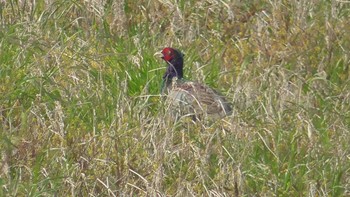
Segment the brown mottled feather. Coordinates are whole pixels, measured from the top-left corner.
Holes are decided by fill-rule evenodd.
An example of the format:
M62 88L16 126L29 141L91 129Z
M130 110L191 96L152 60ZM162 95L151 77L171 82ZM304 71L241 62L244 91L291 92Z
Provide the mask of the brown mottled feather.
M170 102L173 108L177 108L181 109L183 115L190 114L194 114L198 118L205 116L212 119L216 119L221 118L232 113L232 110L229 104L224 97L220 95L214 90L209 87L196 82L189 81L185 81L181 79L173 78L173 82L171 86L168 86L168 102Z

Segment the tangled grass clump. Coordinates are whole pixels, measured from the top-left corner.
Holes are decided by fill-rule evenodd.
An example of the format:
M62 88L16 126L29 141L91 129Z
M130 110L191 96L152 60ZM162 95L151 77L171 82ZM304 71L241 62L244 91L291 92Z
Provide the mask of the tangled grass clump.
M101 196L191 196L350 196L349 158L350 104L349 70L350 32L349 20L350 4L342 1L234 1L197 0L119 1L36 1L0 1L0 151L1 155L0 176L0 196ZM152 55L166 46L172 46L184 52L187 78L203 82L223 92L234 106L232 115L210 125L192 122L185 118L178 122L171 121L159 92L165 64Z

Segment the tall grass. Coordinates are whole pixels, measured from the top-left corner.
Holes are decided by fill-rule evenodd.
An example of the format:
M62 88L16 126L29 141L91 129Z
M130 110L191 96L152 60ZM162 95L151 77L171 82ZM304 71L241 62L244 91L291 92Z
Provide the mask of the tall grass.
M350 29L349 22L350 4L345 1L250 1L157 1L39 1L12 0L0 2L0 133L1 137L0 196L210 196L350 196L350 146L350 91L349 74ZM234 114L212 124L201 122L194 123L183 117L175 123L159 95L164 63L152 55L166 46L173 46L185 52L185 76L189 79L203 82L223 92L234 107Z

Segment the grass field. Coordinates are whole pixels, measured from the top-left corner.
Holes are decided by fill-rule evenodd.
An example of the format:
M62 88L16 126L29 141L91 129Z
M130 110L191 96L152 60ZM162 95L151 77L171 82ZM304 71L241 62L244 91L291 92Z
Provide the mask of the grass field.
M271 1L205 0L106 1L60 0L9 0L0 2L0 175L0 196L313 196L350 196L350 2L333 0L279 0ZM234 106L233 115L213 123L193 122L185 117L174 123L159 93L165 64L153 54L167 46L178 48L185 54L185 75L187 79L203 82L222 92Z

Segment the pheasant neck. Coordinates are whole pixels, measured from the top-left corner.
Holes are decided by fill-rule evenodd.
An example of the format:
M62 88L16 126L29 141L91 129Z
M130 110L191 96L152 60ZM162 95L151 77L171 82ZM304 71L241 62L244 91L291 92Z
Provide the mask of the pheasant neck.
M173 64L170 62L168 62L168 66L166 72L163 77L162 89L161 90L162 93L171 85L173 78L182 79L183 77L183 65L180 61L180 63L174 62Z
M167 78L171 80L173 77L177 77L179 79L183 78L183 64L181 63L173 62L175 63L168 62L168 66L165 74L163 77L163 79Z

